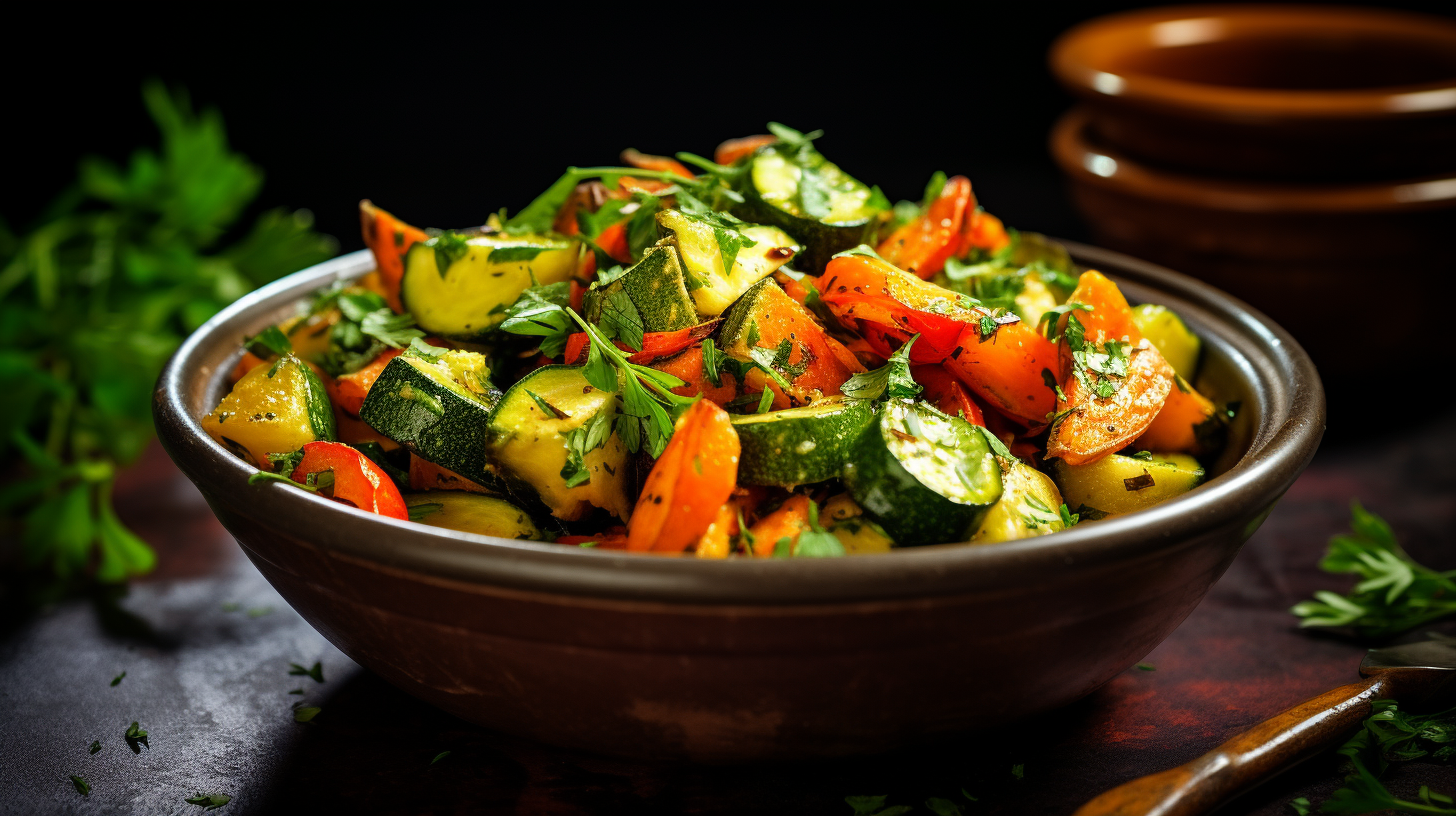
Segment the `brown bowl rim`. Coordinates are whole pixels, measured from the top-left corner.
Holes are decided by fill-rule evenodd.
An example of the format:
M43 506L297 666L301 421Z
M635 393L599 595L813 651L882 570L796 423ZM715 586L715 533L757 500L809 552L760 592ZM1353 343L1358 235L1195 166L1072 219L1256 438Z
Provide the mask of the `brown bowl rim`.
M1251 392L1249 448L1231 469L1184 496L1145 511L1038 538L984 546L952 544L908 548L884 555L823 559L704 559L604 551L467 534L384 518L276 483L249 487L246 480L256 471L206 435L192 412L236 359L240 339L277 319L277 313L331 282L360 276L375 266L368 251L351 253L283 278L237 300L188 337L165 366L154 391L153 416L164 449L214 506L291 533L310 546L347 558L448 581L576 599L579 603L648 602L708 613L725 609L918 601L924 597L1003 591L1010 581L1048 581L1083 570L1109 569L1126 560L1153 557L1178 549L1200 534L1243 523L1251 505L1270 508L1314 455L1325 427L1324 391L1311 359L1287 332L1244 303L1188 276L1106 250L1063 241L1079 263L1108 270L1134 299L1152 297L1178 310L1229 363Z
M1050 151L1059 168L1076 180L1131 195L1199 209L1250 213L1325 214L1410 211L1445 208L1456 204L1456 174L1445 174L1393 181L1328 184L1254 181L1207 177L1161 169L1133 158L1090 137L1093 127L1093 115L1085 105L1068 110L1054 125L1050 135Z
M1456 21L1412 11L1359 7L1283 5L1191 5L1129 11L1096 18L1073 27L1055 41L1049 53L1050 71L1068 90L1098 104L1114 103L1175 112L1189 116L1247 123L1423 117L1456 113L1456 77L1422 84L1351 90L1302 90L1258 89L1190 82L1134 72L1109 70L1111 60L1096 54L1125 54L1139 47L1152 47L1152 27L1185 20L1220 19L1231 33L1323 29L1354 31L1378 31L1430 41L1439 40L1456 48Z

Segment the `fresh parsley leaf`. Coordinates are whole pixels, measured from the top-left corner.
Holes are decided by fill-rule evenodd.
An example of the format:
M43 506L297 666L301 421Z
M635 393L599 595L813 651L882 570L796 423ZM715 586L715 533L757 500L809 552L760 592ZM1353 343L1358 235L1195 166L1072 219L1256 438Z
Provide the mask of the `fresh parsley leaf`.
M835 254L832 258L856 256L865 256L875 258L880 260L884 260L877 252L874 248L864 244L862 244L855 247Z
M895 351L887 361L886 365L872 371L855 374L841 386L841 392L847 396L864 399L899 398L913 399L924 390L913 378L910 372L909 353L911 348L921 335L916 334Z
M994 455L1008 461L1013 462L1019 461L1019 459L1013 455L1003 441L993 432L983 426L973 425L983 436Z
M119 685L126 676L127 672L123 671L113 678L110 682L110 687L115 687Z
M846 796L845 801L853 810L854 816L868 816L876 813L882 809L888 797L884 796Z
M645 323L635 304L625 291L618 289L604 299L601 309L599 327L603 335L609 339L616 338L638 352L642 349L645 333Z
M586 422L579 426L566 432L563 436L567 446L568 458L559 473L569 488L590 482L590 471L584 461L585 456L593 450L605 446L612 432L616 417L615 412L609 407L604 406Z
M1064 502L1059 509L1059 513L1065 528L1069 529L1079 523L1080 519L1079 514L1070 512L1067 505Z
M1315 592L1315 599L1297 604L1290 611L1300 618L1302 627L1349 628L1362 637L1377 639L1393 636L1432 621L1456 614L1456 571L1440 572L1417 563L1400 547L1387 523L1357 502L1352 502L1351 534L1333 536L1320 568L1333 574L1355 574L1362 579L1346 596L1327 591Z
M926 800L925 807L938 816L962 816L962 811L956 803L950 800L932 797Z
M306 668L299 664L294 663L290 663L290 669L287 675L294 676L307 676L319 683L325 682L323 676L321 662L316 661L312 667Z
M282 356L292 353L292 343L284 333L275 325L270 325L255 335L244 339L243 344L246 349L261 359L265 360L275 356Z
M70 778L76 791L84 796L89 796L91 789L89 783L85 778L78 775L70 775Z
M787 358L792 348L790 341L786 338L781 341L780 348L774 349L756 346L749 349L749 356L759 369L764 371L766 375L786 391L792 387L791 382L779 370L779 366L787 366Z
M467 255L470 250L467 237L458 233L450 231L443 231L425 240L423 246L434 251L438 275L443 279L447 276L450 266Z
M419 338L412 339L405 354L428 360L437 360L444 356L448 349L432 345Z
M487 263L503 263L529 261L533 260L548 248L543 246L531 246L505 246L493 248L487 257Z
M409 521L418 522L443 509L443 504L439 503L416 503L408 506L408 511Z
M90 745L88 749L89 753L93 755L101 751L103 747L99 741L93 741Z
M1140 662L1134 665L1138 670L1149 672L1156 671L1156 667L1150 663Z
M935 201L939 198L948 180L948 176L945 172L937 170L932 175L926 186L920 203L922 211L926 209Z
M1046 338L1054 342L1060 339L1062 335L1059 329L1060 320L1063 315L1069 315L1077 311L1094 311L1092 306L1076 302L1069 302L1049 309L1042 314L1038 326L1040 330L1043 326Z
M448 750L439 753L432 759L429 765L432 766L440 762L448 757L452 754L452 751Z
M1053 390L1058 401L1065 403L1067 399L1054 374L1048 368L1043 368L1041 373L1043 380L1047 387Z
M186 803L194 805L202 806L207 810L217 809L223 807L231 801L231 796L223 794L212 794L198 793L191 797L184 799Z
M845 555L845 550L839 538L820 525L818 505L810 499L809 504L809 527L800 533L794 555L798 557L836 557Z
M321 708L316 706L303 706L294 710L294 722L306 723L310 722L321 712Z
M1305 797L1299 797L1287 803L1287 807L1297 816L1307 816L1312 813L1310 801Z
M776 122L768 122L767 128L779 141L793 148L800 148L809 146L814 140L823 136L823 130L816 130L806 134Z

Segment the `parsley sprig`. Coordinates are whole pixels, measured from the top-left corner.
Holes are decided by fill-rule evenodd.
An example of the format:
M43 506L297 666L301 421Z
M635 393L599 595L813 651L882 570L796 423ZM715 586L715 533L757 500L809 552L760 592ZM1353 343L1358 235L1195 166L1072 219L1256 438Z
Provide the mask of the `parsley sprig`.
M1073 374L1086 390L1097 399L1108 399L1116 394L1128 373L1130 344L1110 337L1102 343L1087 339L1085 327L1075 313L1080 310L1093 311L1090 305L1074 302L1069 302L1048 311L1041 316L1049 341L1065 340L1072 354ZM1065 324L1059 320L1065 314Z
M111 583L152 569L154 552L119 521L111 506L115 472L138 459L152 437L151 394L162 365L186 335L239 296L262 284L334 255L336 242L313 231L310 213L275 210L263 213L241 239L229 239L241 214L262 188L262 172L229 147L221 118L214 110L194 113L186 97L156 83L143 88L143 99L161 134L161 150L137 150L126 168L95 157L82 161L77 180L28 234L16 236L0 223L0 389L7 397L0 419L0 457L6 475L0 489L0 515L6 528L0 537L19 539L27 563L63 580L85 576Z
M1348 594L1340 595L1331 591L1315 592L1315 599L1296 604L1290 611L1300 618L1302 627L1347 628L1366 638L1387 638L1429 622L1456 614L1456 571L1438 572L1416 562L1401 548L1388 524L1357 501L1352 503L1351 534L1334 536L1319 567L1326 572L1357 575L1362 579Z
M1416 801L1398 799L1380 780L1393 763L1421 759L1439 762L1456 762L1456 708L1432 714L1422 715L1401 710L1397 702L1390 700L1379 700L1372 703L1372 714L1338 752L1345 757L1348 771L1343 784L1319 808L1319 813L1356 815L1377 812L1395 812L1415 814L1456 814L1456 797L1421 786ZM1288 803L1297 815L1315 812L1307 798L1301 798Z
M922 386L913 379L910 370L909 352L914 343L919 339L920 335L916 333L892 354L885 365L872 371L855 374L841 386L841 392L846 396L863 399L900 398L913 399L923 391Z
M570 304L570 282L560 282L547 285L538 285L527 288L507 310L500 327L505 332L522 335L540 337L540 350L543 355L554 358L564 353L567 340L575 329L566 311Z
M614 419L613 428L629 451L634 452L645 449L652 457L659 457L673 433L674 420L699 399L673 394L672 389L684 386L684 381L668 373L633 363L596 327L586 321L572 309L568 308L567 313L586 333L589 339L588 358L583 368L583 375L591 385L605 392L619 394L622 413Z
M329 349L320 360L320 365L333 376L350 373L366 366L387 348L401 349L409 347L413 340L425 337L424 332L416 328L412 314L395 314L379 294L365 290L332 289L320 294L309 311L312 315L336 306L341 312L341 318L330 330ZM306 324L305 320L297 324L300 328Z

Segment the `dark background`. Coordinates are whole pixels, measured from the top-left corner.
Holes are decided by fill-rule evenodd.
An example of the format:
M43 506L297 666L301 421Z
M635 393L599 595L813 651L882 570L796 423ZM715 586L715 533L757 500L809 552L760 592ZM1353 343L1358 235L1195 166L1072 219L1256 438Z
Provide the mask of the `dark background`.
M136 146L157 144L138 89L151 76L189 90L195 103L222 111L234 146L267 172L255 210L280 205L311 208L321 229L338 237L344 250L361 248L355 205L365 197L420 226L456 227L479 223L497 208L519 209L569 165L609 164L625 146L662 154L682 150L708 155L722 139L760 132L768 119L826 132L821 148L849 172L899 198L916 198L934 169L970 175L982 204L1015 227L1084 239L1044 145L1050 125L1071 103L1046 71L1045 52L1058 33L1087 18L1147 4L1097 2L1066 8L1026 2L940 10L929 4L837 4L799 11L789 5L627 4L583 16L563 5L366 8L363 3L322 14L281 4L247 8L230 17L50 15L30 21L9 13L12 45L0 57L7 83L0 213L14 230L23 230L74 177L76 158L94 152L122 162ZM1395 6L1451 15L1450 2L1404 2Z

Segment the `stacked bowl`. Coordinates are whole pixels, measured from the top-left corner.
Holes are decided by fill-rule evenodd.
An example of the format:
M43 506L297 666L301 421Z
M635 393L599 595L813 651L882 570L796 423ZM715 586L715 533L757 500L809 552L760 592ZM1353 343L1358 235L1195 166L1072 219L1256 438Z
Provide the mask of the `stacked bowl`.
M1065 33L1051 48L1052 73L1082 102L1056 123L1051 138L1052 155L1070 180L1072 197L1099 243L1199 276L1264 310L1293 333L1313 355L1333 395L1369 386L1365 378L1340 375L1413 372L1444 330L1442 286L1456 268L1456 21L1377 8L1249 5L1150 9L1098 18Z

